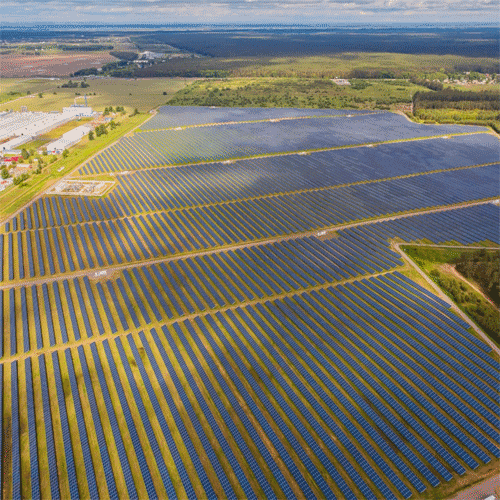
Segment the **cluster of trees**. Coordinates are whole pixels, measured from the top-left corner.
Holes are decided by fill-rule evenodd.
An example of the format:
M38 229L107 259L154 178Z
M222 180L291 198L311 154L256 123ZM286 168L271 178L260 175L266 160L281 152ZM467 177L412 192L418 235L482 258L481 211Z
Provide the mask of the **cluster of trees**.
M467 278L471 279L478 283L491 300L500 306L500 251L496 252L488 252L485 250L479 250L472 253L463 253L456 262L456 269Z
M422 79L414 77L412 77L411 79L410 77L410 82L420 86L422 86L434 91L441 91L445 88L444 87L442 83L438 81L430 81L426 79Z
M108 132L106 127L103 123L95 128L95 133L97 137L100 137L102 135L106 135Z
M111 50L115 47L112 45L97 44L87 45L76 45L58 45L58 49L65 51L77 51L81 52L92 51L100 51Z
M413 101L414 109L441 109L445 108L462 109L500 110L500 97L498 92L490 91L484 91L478 92L458 90L449 88L444 90L435 92L416 92L413 97Z
M29 174L25 173L22 174L15 177L14 176L13 183L15 185L20 185L29 178Z
M96 75L99 73L98 69L93 67L94 68L87 68L75 71L75 72L70 75L70 76L74 77L81 76Z
M127 61L132 61L138 59L139 55L135 52L123 51L112 51L111 50L110 55L118 59L124 60Z
M120 112L123 114L125 112L125 108L122 106L116 106L114 110L112 105L108 107L105 107L103 114L105 116L106 116L116 111L117 113Z
M103 135L107 135L108 133L107 127L109 126L110 129L113 130L118 126L119 126L119 123L115 122L112 119L107 125L103 124L100 125L96 127L94 131L90 130L88 135L89 139L90 140L94 140L96 136L99 137Z
M68 81L68 82L61 85L61 88L78 88L78 87L82 88L86 88L90 86L87 82L83 81L80 82L80 85L78 82L74 82L71 80Z
M487 333L498 341L500 338L500 318L497 310L492 306L478 294L469 290L466 284L450 276L445 275L435 269L430 272L431 278L444 290L448 293L457 304Z

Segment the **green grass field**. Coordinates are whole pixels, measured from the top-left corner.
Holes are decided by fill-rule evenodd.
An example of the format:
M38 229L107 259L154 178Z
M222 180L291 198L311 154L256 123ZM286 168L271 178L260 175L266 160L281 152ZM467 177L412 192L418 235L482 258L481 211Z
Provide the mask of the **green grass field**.
M357 108L364 109L387 108L399 103L410 103L414 93L426 89L403 80L351 80L352 86L338 86L328 79L251 77L253 78L232 78L213 80L200 80L178 91L168 103L174 105L190 105L250 107L289 107L312 108Z
M73 104L77 92L82 96L87 93L88 105L97 111L103 111L106 106L124 106L128 112L136 108L141 112L146 112L167 102L172 94L184 87L189 81L185 79L170 79L164 78L133 80L108 78L88 80L90 86L86 88L56 88L68 81L64 79L52 81L46 80L41 82L23 81L16 79L2 79L2 95L8 92L28 89L37 95L32 98L26 97L10 102L1 104L0 109L11 109L19 112L22 106L26 106L29 111L61 111L63 107ZM38 92L44 93L42 99L37 96ZM77 103L82 104L84 99L78 98Z

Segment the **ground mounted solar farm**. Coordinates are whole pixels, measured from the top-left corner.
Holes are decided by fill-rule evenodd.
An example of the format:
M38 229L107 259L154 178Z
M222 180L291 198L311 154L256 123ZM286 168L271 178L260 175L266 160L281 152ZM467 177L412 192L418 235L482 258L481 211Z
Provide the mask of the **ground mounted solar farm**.
M395 113L324 110L259 110L164 107L138 130L77 168L71 179L113 183L102 196L83 196L66 191L46 193L20 210L0 227L0 345L2 498L41 498L373 499L444 498L495 473L499 462L498 347L464 316L401 254L399 244L410 243L499 249L499 139L480 126L418 125Z

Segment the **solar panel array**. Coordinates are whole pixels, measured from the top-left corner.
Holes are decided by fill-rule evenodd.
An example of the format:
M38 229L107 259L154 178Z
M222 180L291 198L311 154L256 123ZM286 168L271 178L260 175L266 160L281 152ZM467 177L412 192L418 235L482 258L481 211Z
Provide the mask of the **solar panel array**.
M78 224L17 232L16 239L10 231L7 235L0 234L3 250L0 274L0 281L8 281L113 265L163 256L169 256L297 233L303 233L371 218L498 196L498 164L469 169L450 171L412 177L297 194L288 194L272 197L210 205L189 209L155 211L145 216L141 214L97 223L88 219ZM41 241L45 243L33 247L32 241Z
M465 132L464 127L453 125L418 125L401 116L391 113L376 113L376 114L333 117L316 117L275 122L265 121L250 123L238 123L209 127L195 127L178 130L174 129L144 132L120 139L118 143L98 154L78 171L83 175L134 170L157 166L214 161L278 153L286 151L298 151L337 147L350 145L452 134ZM470 126L466 132L478 132L488 130L483 127Z
M160 169L144 169L118 178L117 187L105 197L43 196L19 213L0 231L0 393L3 496L7 498L265 498L398 499L446 493L457 478L481 473L500 457L499 408L497 393L498 356L443 299L404 275L405 263L391 245L392 240L500 246L499 207L484 200L498 196L498 141L490 135L475 134L433 139L298 155ZM321 130L317 140L350 141L425 136L429 131L476 132L477 128L419 126L385 113L369 116L306 119L235 126L233 130L264 133L274 127L284 142L272 146L292 150L314 130ZM206 110L180 109L162 109L149 126L210 123L304 115L301 110ZM258 146L258 136L218 145L226 158L244 146L270 148L271 141ZM228 133L232 125L186 129L195 135ZM135 134L133 141L148 141L160 131ZM337 118L353 130L331 127ZM419 213L425 207L437 207L439 211ZM302 135L298 122L308 123ZM143 142L150 154L160 154ZM174 144L165 154L176 155Z
M140 126L140 130L144 131L182 126L186 126L221 123L264 120L294 118L317 116L330 116L364 114L378 112L376 111L350 110L334 109L310 109L288 108L227 108L196 106L162 106L153 117Z

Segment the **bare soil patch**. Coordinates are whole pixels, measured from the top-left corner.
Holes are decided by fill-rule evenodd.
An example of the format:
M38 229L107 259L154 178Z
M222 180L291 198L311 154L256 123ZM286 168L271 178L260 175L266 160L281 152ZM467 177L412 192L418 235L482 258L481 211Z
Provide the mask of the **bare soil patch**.
M64 53L45 56L30 56L15 54L9 54L0 56L0 73L4 77L23 77L46 76L66 76L80 69L92 67L99 67L108 62L117 60L107 52L78 52L76 53Z

